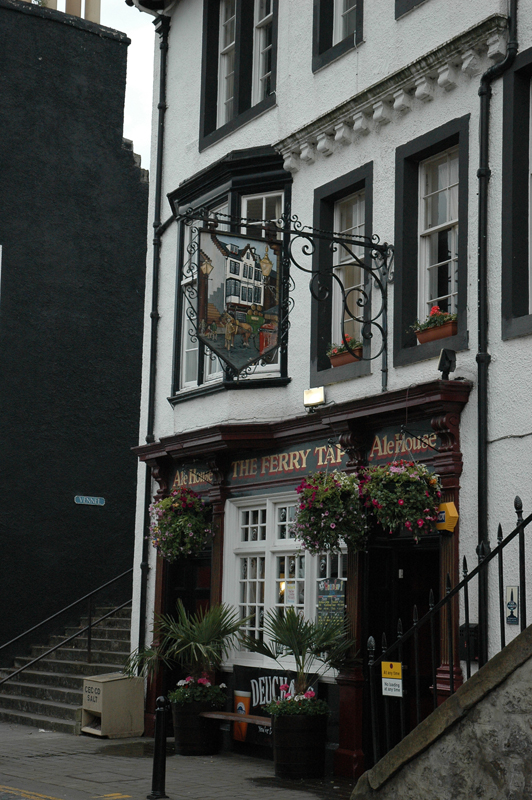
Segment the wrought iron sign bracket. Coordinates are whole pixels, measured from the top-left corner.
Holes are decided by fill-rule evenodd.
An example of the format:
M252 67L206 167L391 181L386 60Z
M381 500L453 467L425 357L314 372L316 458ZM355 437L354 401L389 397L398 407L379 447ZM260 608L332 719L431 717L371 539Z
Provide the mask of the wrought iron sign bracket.
M370 361L381 357L382 391L387 391L388 286L393 280L393 246L380 240L378 236L358 237L303 226L295 215L284 214L277 220L242 218L197 208L190 209L179 218L191 230L180 274L180 288L185 301L185 313L191 325L188 335L191 342L201 341L209 351L208 358L221 360L226 380L241 380L249 377L259 366L278 362L282 376L286 374L289 319L294 307L293 292L295 285L291 272L294 268L309 275L309 288L315 302L334 302L341 307L340 322L342 347L357 361ZM346 285L344 278L346 267L359 276L356 285ZM345 329L353 324L360 333L359 342L355 342Z

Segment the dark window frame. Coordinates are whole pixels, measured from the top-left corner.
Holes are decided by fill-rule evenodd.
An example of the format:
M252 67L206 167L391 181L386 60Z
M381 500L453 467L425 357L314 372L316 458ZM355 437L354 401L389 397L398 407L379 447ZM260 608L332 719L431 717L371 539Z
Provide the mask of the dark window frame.
M395 0L395 19L398 19L416 7L419 6L425 2L425 0Z
M312 71L315 72L361 44L363 40L363 0L358 0L357 5L355 34L347 37L334 45L332 45L334 21L334 0L314 0L313 13L313 36Z
M276 105L276 76L278 25L278 0L273 0L272 57L271 94L256 104L252 106L253 56L253 46L246 47L246 36L254 37L254 3L247 0L236 0L236 34L235 55L234 118L217 128L219 30L219 20L220 0L204 0L203 24L202 64L199 145L200 152L272 107Z
M325 353L330 343L332 324L332 279L329 279L330 287L330 302L312 299L311 312L310 377L310 387L327 385L371 374L371 361L353 362L333 369ZM369 162L314 190L314 227L323 230L334 231L334 207L337 202L363 189L365 193L365 236L372 236L373 188L373 162ZM333 255L326 240L318 239L313 256L313 270L317 271L320 264L325 270L325 275L330 275L333 259ZM371 346L368 341L364 346L363 356L369 356Z
M503 91L503 140L502 163L502 214L501 249L502 271L501 332L503 341L532 333L532 315L529 311L530 258L529 247L529 221L530 207L529 186L530 164L530 90L532 78L532 47L518 54L511 68L504 76Z
M284 212L290 208L292 176L282 168L283 159L270 145L238 151L232 151L221 159L190 178L168 195L175 217L191 208L216 207L227 201L230 215L240 216L242 196L279 191L284 192ZM242 389L286 386L292 379L288 376L286 355L280 354L279 375L243 381L206 381L204 373L204 351L200 348L198 360L198 388L181 388L183 319L183 305L181 301L181 267L184 256L184 222L178 223L177 252L177 273L175 303L173 369L170 401L172 405L225 389Z
M438 356L443 347L456 350L468 349L467 313L468 192L469 150L469 115L454 119L398 148L396 152L394 298L394 366L402 366ZM458 203L459 234L458 247L458 330L456 335L424 344L418 344L415 334L410 328L418 318L419 180L419 162L457 145L459 149L459 180Z

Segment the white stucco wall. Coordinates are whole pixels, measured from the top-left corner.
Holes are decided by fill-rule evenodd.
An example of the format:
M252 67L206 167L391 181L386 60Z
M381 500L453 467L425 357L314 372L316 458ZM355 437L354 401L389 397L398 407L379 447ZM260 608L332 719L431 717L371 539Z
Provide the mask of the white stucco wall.
M306 0L280 0L277 69L277 105L200 153L198 149L203 5L199 0L181 0L172 13L168 59L168 104L164 153L163 197L188 178L231 151L283 141L354 96L494 15L507 13L507 0L428 0L396 22L390 0L366 1L364 12L364 43L314 74L311 69L312 39L312 4ZM384 241L395 241L395 152L398 147L452 119L470 114L469 148L468 304L469 349L457 353L457 367L453 377L464 377L475 386L462 416L461 437L464 467L461 483L460 550L473 568L477 541L477 363L477 183L480 74L493 63L485 47L466 74L456 59L456 87L448 90L437 84L437 71L430 76L434 82L433 99L427 102L412 97L409 113L391 112L389 124L378 126L368 117L370 132L345 145L334 143L332 155L315 154L312 164L299 159L299 169L293 173L292 210L304 224L312 224L314 189L368 162L373 161L373 231ZM513 496L521 495L526 513L532 511L532 410L527 382L527 367L530 362L530 337L501 341L501 224L502 80L494 82L490 128L491 176L489 203L489 351L492 357L489 373L489 528L494 545L499 520L507 533L514 525ZM309 326L311 301L307 276L293 272L295 309L291 319L288 360L291 382L286 388L222 393L172 407L167 400L170 393L174 353L174 315L177 241L175 224L166 229L161 249L155 439L224 422L244 422L281 419L304 414L303 391L309 387ZM394 369L392 344L394 284L389 290L389 390L393 390L439 378L436 359ZM336 403L381 393L380 359L376 359L370 375L326 387L327 401ZM147 283L143 403L140 442L145 441L151 298L151 273ZM532 46L532 0L519 0L519 38L521 50ZM139 500L136 565L140 563L143 511ZM149 242L152 234L155 145L154 134ZM512 555L507 583L519 583ZM139 467L139 498L143 494L144 466ZM156 47L155 100L157 104L158 52ZM164 200L162 220L170 216L170 207ZM492 585L492 611L496 612L496 597Z

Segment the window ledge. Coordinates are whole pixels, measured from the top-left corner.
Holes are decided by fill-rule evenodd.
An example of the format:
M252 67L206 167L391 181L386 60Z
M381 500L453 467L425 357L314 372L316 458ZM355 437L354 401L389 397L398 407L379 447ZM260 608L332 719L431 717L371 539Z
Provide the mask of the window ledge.
M356 41L356 33L329 48L322 53L313 55L312 60L312 71L315 73L327 66L347 53L363 44L365 40Z
M457 351L469 350L468 336L468 332L466 331L452 336L426 343L410 347L405 347L394 353L393 366L405 366L422 361L437 358L443 348L447 348Z
M199 151L201 152L222 139L250 121L276 106L276 95L273 93L257 104L249 108L227 123L205 135L200 135L199 144Z
M371 374L371 362L369 361L361 361L357 363L349 363L342 366L320 370L311 367L311 378L310 387L321 386L325 386L360 378Z
M395 18L396 20L400 18L407 13L420 5L426 1L424 0L396 0L395 5Z
M520 316L507 319L503 318L502 323L502 340L508 340L532 334L532 314Z
M189 390L184 390L178 394L167 398L170 405L175 406L181 403L220 392L226 390L237 390L267 388L276 388L288 385L291 381L291 377L274 376L276 377L253 378L237 381L222 381L210 384L205 384L195 389Z

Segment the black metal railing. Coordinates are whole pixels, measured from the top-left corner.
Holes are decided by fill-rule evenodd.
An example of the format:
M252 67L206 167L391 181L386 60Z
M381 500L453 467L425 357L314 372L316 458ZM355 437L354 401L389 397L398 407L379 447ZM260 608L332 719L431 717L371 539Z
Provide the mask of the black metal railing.
M133 572L133 567L129 569L50 616L44 620L0 646L0 652L29 635L36 632L76 607L85 602L87 603L88 624L70 636L65 638L58 644L50 648L26 664L0 680L0 686L57 650L87 632L87 654L86 659L87 663L91 663L92 657L92 628L104 620L112 616L125 607L131 605L131 598L111 610L96 620L93 619L94 600L96 596Z
M429 592L429 611L419 619L417 606L413 606L413 626L404 633L402 621L398 620L396 641L389 646L384 632L381 641L381 654L376 656L376 640L370 635L367 644L371 746L374 764L438 705L438 679L443 693L451 696L462 682L460 661L465 662L466 680L471 677L472 662L476 664L473 632L475 623L471 623L470 586L472 579L487 576L491 562L497 562L499 634L501 650L506 644L506 618L505 607L510 607L504 596L504 553L509 544L517 538L519 575L518 597L520 631L525 630L527 623L525 544L525 530L532 521L532 513L523 520L522 501L516 496L514 505L517 516L517 527L503 539L502 527L498 526L497 545L491 552L482 542L478 549L478 565L469 573L465 556L462 565L463 580L452 589L449 573L446 578L445 595L435 603L433 591ZM391 679L387 679L386 692L397 692L397 697L383 693L380 682L388 662L390 666ZM462 627L463 645L459 653L457 634L460 617L464 622ZM496 633L496 622L488 617L489 632ZM444 675L437 673L442 661L448 684L443 686ZM400 664L401 678L395 678L396 664ZM488 631L479 631L479 635L487 641ZM426 699L430 693L432 697L429 704Z

